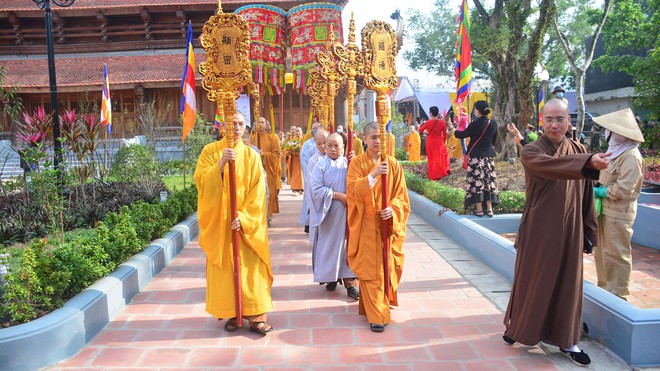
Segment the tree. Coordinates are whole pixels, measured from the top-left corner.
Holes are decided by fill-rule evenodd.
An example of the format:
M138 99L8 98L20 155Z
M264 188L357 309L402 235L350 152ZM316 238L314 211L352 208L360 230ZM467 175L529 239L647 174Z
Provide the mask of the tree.
M500 138L506 137L502 150L502 158L515 157L517 152L513 139L506 135L506 124L514 120L521 131L535 112L533 81L534 68L539 62L544 38L556 10L555 0L540 0L539 7L532 7L531 0L495 0L494 7L489 10L484 7L481 0L473 0L475 6L471 16L471 41L473 48L473 69L491 75L495 88L494 117L499 124ZM447 23L448 15L436 17L434 12L434 16L425 18L422 24L423 30L413 35L416 45L412 54L417 55L417 59L411 57L411 52L404 55L413 68L422 67L430 71L447 66L447 73L450 73L455 51L428 55L424 50L435 45L444 45L440 48L452 48L456 40L455 32L457 27L455 21L451 26ZM436 8L441 9L446 8L447 1L436 0ZM444 63L432 62L442 57Z
M606 72L615 70L625 72L633 77L635 93L635 106L647 111L652 120L660 119L660 12L660 0L614 0L612 13L603 28L606 54L595 60L594 64Z
M552 25L558 37L561 46L575 75L577 106L578 112L576 124L576 134L579 139L584 125L585 110L584 95L583 89L586 72L592 61L597 39L607 18L611 8L611 0L604 0L603 9L597 24L589 40L585 51L574 51L572 45L582 45L582 42L571 42L564 32L560 29L559 24L560 21L557 16L552 18ZM584 8L585 3L580 0L580 5ZM589 12L582 12L583 14Z

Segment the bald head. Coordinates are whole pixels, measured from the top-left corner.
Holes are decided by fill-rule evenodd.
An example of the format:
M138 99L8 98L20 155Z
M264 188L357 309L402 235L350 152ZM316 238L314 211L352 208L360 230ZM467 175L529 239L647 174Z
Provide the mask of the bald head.
M334 160L335 160L342 156L344 149L343 138L339 133L334 133L329 135L326 141L325 148L326 146L326 152L327 156Z
M314 134L314 138L317 139L321 139L326 140L329 134L325 129L318 129Z
M569 106L567 101L563 99L554 98L549 100L543 105L542 112L544 116L546 112L546 111L552 109L560 109L564 111L567 118L569 115Z
M366 124L363 130L363 132L364 136L368 136L368 133L371 131L376 130L374 131L379 131L379 126L378 122L371 122L367 124Z

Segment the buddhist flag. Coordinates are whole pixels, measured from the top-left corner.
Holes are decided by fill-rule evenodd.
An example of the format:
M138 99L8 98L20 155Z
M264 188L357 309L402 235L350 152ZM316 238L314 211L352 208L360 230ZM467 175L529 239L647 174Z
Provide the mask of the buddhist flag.
M220 106L216 106L216 108L214 124L218 129L221 129L223 119L220 114L219 107Z
M196 118L196 102L195 71L194 52L192 43L193 37L191 21L189 22L187 38L186 57L181 87L182 93L182 100L180 112L182 114L183 128L182 141L185 141L187 135L194 126Z
M457 21L458 24L456 50L455 78L457 85L457 92L455 102L459 104L465 100L471 93L472 81L471 46L469 37L470 29L469 12L467 0L463 0L459 17Z
M108 75L107 66L104 62L104 79L102 92L101 113L101 124L107 127L108 134L112 134L112 126L111 122L112 116L112 108L110 95L109 88L109 80Z
M540 90L539 88L538 108L538 123L539 127L542 127L542 121L543 117L542 110L544 106L544 92L542 88Z

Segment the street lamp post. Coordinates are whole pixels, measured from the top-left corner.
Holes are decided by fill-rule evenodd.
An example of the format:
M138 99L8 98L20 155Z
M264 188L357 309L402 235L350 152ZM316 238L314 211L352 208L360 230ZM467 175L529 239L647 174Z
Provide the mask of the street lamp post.
M57 172L61 184L62 176L59 166L62 160L62 155L60 137L59 106L57 96L57 88L55 66L53 38L52 25L52 17L50 3L54 4L61 7L67 7L73 4L76 0L32 0L39 8L45 11L46 36L47 40L47 48L50 90L52 115L53 119L54 155L54 167Z

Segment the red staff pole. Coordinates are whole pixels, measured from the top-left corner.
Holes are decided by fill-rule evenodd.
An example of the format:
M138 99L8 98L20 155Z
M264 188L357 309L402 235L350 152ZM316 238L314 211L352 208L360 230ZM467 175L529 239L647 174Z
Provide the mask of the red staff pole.
M379 94L378 99L376 103L377 107L380 139L380 152L381 162L386 161L389 137L386 127L389 116L389 107L386 99L385 94ZM390 260L390 239L389 220L382 220L382 227L381 231L383 246L382 256L383 262L384 284L384 294L389 300L391 287L389 262ZM382 198L381 205L381 210L389 207L389 185L387 173L380 176L381 182L381 194Z
M236 315L238 327L242 327L242 288L239 237L239 231L231 228L232 238L232 244L234 276L234 286L236 306ZM227 124L227 138L228 146L233 149L235 145L233 118L235 111L235 100L232 93L225 93L223 96L223 101L220 105L221 109L226 111L225 120ZM235 161L229 161L228 166L229 192L231 221L233 222L238 216L237 208L236 185L236 176Z

